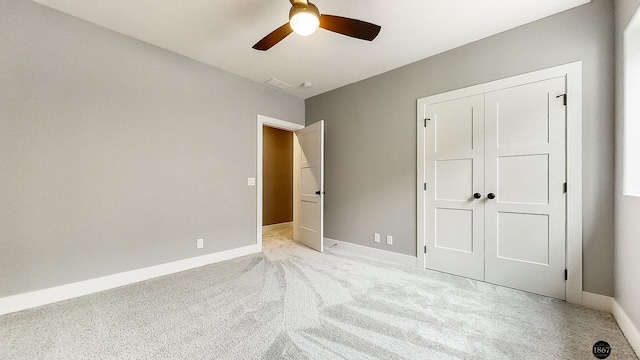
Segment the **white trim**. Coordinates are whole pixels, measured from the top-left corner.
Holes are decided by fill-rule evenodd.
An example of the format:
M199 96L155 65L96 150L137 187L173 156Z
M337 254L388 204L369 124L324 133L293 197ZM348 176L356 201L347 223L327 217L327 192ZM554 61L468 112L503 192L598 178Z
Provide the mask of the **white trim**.
M603 295L587 292L583 292L583 306L590 309L606 312L612 314L613 303L614 299L611 297Z
M623 33L622 58L622 90L623 115L622 118L622 188L623 196L636 197L640 197L640 186L637 181L640 177L640 169L638 168L636 151L640 151L640 147L637 143L637 136L640 132L640 128L637 124L636 119L640 113L640 105L638 105L636 99L640 90L637 79L640 78L640 70L636 62L640 55L640 47L637 40L640 39L640 9L638 7L625 28Z
M640 355L640 332L627 315L623 308L618 304L617 300L611 297L587 292L583 292L583 306L595 310L602 311L613 314L620 328L637 355Z
M293 238L296 242L300 240L299 227L294 226L299 223L300 215L300 172L296 171L297 165L295 164L299 164L301 160L301 152L302 152L298 137L296 132L293 132L293 147L294 145L293 154Z
M424 127L424 114L420 114L424 106L454 99L476 95L557 77L565 77L566 81L567 99L567 179L568 186L567 199L567 243L566 266L569 272L569 277L566 283L566 302L583 305L582 279L583 273L582 252L583 248L582 239L582 61L571 63L515 76L482 84L418 99L417 104L417 195L417 235L416 244L417 264L419 268L426 268L424 252L425 230L424 218L426 202L423 187L425 180L424 155L425 138Z
M556 68L566 74L567 88L567 136L566 153L567 159L566 165L567 177L567 216L566 220L567 242L566 266L569 275L566 284L566 301L570 303L583 304L583 242L582 233L583 229L582 220L583 211L582 206L583 187L582 172L582 113L583 109L582 90L582 62L576 62Z
M143 281L180 272L215 263L261 252L260 248L256 244L243 247L177 261L115 274L93 279L63 285L27 293L0 298L0 315L6 314L40 306L74 298Z
M263 178L262 180L263 167L262 163L263 159L263 126L267 126L294 132L305 127L299 124L289 122L281 120L258 114L257 117L257 163L256 186L257 190L256 201L256 243L262 252L262 216ZM296 205L295 197L296 193L296 176L294 171L294 224L297 220ZM297 149L296 145L297 141L294 141L294 162L296 158Z
M417 144L416 149L417 153L416 194L416 214L417 218L416 243L416 268L426 269L426 226L425 222L426 206L426 189L425 191L426 177L425 164L426 158L425 154L426 146L426 128L424 124L426 117L426 102L424 98L417 101ZM422 114L419 113L422 107Z
M320 195L320 224L319 228L321 244L320 242L320 253L324 252L324 218L325 182L324 178L325 174L325 125L324 120L320 120L320 158L320 190L322 195Z
M635 326L622 307L618 303L614 298L613 303L613 314L620 328L630 344L636 353L636 355L640 356L640 333L639 329Z
M263 226L262 227L262 232L263 234L267 232L274 231L282 229L291 228L293 228L293 221L289 222L287 222L274 224Z
M416 263L416 257L411 256L388 251L369 247L332 239L324 237L325 248L331 248L335 246L340 249L371 257L377 259L411 267L415 267Z

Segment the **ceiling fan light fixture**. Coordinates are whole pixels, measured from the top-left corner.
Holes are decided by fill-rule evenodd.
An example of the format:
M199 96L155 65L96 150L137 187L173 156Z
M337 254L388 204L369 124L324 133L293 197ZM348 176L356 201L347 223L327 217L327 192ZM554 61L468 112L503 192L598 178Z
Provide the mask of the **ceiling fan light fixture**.
M302 36L307 36L313 34L318 28L320 24L319 17L320 19L318 8L309 2L307 6L295 4L290 11L290 25L294 32Z
M289 13L289 21L276 29L264 37L253 46L253 50L264 51L268 50L294 32L303 36L307 36L313 33L319 27L332 32L353 38L362 40L371 41L375 39L381 30L381 26L355 19L332 15L321 14L316 6L306 0L290 0L292 6Z

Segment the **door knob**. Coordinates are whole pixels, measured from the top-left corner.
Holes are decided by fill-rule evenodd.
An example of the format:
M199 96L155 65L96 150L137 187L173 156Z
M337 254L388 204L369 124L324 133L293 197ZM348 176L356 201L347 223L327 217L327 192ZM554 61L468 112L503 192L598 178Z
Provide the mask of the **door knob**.
M489 193L487 196L487 198L492 200L493 199L497 196L493 193Z
M322 192L318 190L318 191L315 192L316 196L317 195L325 194L325 193L323 190Z
M481 194L479 193L474 193L473 197L476 199L480 199L481 198Z

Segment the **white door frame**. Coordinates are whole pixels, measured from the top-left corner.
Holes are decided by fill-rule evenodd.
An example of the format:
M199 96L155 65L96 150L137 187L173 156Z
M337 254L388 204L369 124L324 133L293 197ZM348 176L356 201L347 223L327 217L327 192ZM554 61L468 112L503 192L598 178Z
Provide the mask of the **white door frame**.
M566 165L568 190L567 194L566 221L566 265L569 275L565 285L567 302L582 305L582 275L582 257L583 253L582 232L582 61L575 62L511 77L465 88L418 99L417 104L417 181L416 185L417 195L417 266L422 269L426 268L424 252L426 230L424 221L426 201L424 188L425 178L424 153L425 147L424 106L464 97L477 95L557 77L565 77L566 81L567 102L566 113L567 118Z
M263 201L263 132L263 126L267 126L292 132L294 137L293 145L294 163L295 164L296 158L299 154L298 146L295 136L295 131L303 129L304 125L289 122L281 120L258 114L257 117L257 174L256 180L257 194L256 223L257 245L262 252L262 227L263 215L262 211ZM293 189L294 193L293 195L294 217L293 222L295 230L297 223L297 205L295 200L298 190L297 186L298 182L298 175L294 170Z

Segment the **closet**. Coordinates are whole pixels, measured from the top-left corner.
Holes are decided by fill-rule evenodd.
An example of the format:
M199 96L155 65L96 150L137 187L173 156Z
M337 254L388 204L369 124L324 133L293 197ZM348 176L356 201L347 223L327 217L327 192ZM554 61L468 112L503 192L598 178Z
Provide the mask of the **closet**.
M566 210L567 156L566 76L557 76L479 93L453 92L446 96L425 98L418 101L418 119L423 122L423 138L418 140L420 162L418 178L424 181L419 223L418 241L424 241L425 268L558 298L565 299L567 228Z

